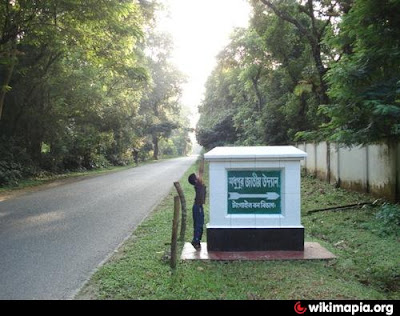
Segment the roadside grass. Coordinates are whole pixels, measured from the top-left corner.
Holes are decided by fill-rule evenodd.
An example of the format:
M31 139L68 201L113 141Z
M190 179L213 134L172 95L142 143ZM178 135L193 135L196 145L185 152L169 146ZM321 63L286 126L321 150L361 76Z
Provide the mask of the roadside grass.
M317 241L336 255L337 259L326 261L236 261L232 262L200 261L179 261L176 270L171 270L166 254L170 246L173 208L173 198L176 194L174 188L157 208L134 232L124 245L115 252L114 256L97 271L77 295L75 299L94 299L193 300L214 299L237 300L272 299L400 299L400 235L397 227L390 231L385 230L385 224L376 217L380 207L368 207L348 209L340 211L326 211L307 215L307 211L327 207L373 201L372 196L348 192L307 176L302 179L302 219L306 234L306 241ZM188 207L188 218L186 240L190 242L192 231L191 207L195 192L186 179L189 174L198 170L197 165L193 165L181 180L181 185L185 193ZM184 243L180 243L178 250L179 256ZM207 204L205 208L207 223L208 211ZM208 184L208 175L206 171L205 179Z
M93 176L105 174L113 172L121 171L129 169L134 167L157 162L157 161L153 160L149 160L144 162L141 162L137 165L133 163L123 166L113 166L102 168L84 171L74 171L57 174L51 173L44 173L35 177L28 178L19 180L17 184L11 185L0 186L0 194L5 194L25 189L35 188L44 185L57 181L61 181L80 177L89 176ZM165 159L163 159L157 160L161 161Z

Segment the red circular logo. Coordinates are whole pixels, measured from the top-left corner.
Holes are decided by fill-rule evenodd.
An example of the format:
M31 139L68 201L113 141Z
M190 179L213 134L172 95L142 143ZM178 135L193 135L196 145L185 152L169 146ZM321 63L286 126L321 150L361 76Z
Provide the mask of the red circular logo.
M294 309L297 314L303 314L305 313L307 309L306 307L302 307L300 301L299 301L294 305Z

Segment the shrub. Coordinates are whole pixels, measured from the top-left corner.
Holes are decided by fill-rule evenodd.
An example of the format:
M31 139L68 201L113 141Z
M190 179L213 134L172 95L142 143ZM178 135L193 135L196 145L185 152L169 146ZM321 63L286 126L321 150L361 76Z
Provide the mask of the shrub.
M36 173L38 169L29 157L24 148L18 145L17 141L13 138L3 137L0 140L0 186L9 185L17 185L19 181L24 177L32 176Z
M381 209L377 212L376 217L378 220L382 221L382 223L381 232L385 234L391 234L400 235L400 209L399 205L392 204L388 203L384 203L381 207Z
M0 185L17 185L19 180L22 178L22 168L20 164L18 163L10 162L2 160L0 160Z

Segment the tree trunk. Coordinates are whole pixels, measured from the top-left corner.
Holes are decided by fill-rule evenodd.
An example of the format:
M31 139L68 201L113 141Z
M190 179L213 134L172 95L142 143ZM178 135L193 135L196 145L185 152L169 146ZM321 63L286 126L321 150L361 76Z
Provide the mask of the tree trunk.
M154 160L158 160L159 150L159 141L158 137L155 132L152 137L153 145L153 158Z
M321 49L320 44L317 42L313 44L311 44L313 57L318 72L320 83L320 90L318 94L320 100L320 104L329 104L329 98L327 94L327 86L324 77L327 71L327 70L324 66L321 57Z
M257 99L257 109L259 113L261 113L263 105L263 98L259 88L258 83L261 73L261 68L259 68L256 77L252 78L251 78L256 95Z
M39 164L40 164L41 160L41 138L38 134L31 139L29 147L29 153L33 161Z
M12 44L12 46L10 54L10 63L5 76L4 80L1 84L0 89L0 121L2 118L4 107L6 93L8 92L9 88L9 86L12 76L16 62L16 58L17 50L15 40Z
M320 43L325 29L328 24L326 24L320 29L318 29L315 19L313 11L313 4L312 0L308 1L308 11L302 11L310 17L312 27L310 29L303 25L300 20L296 19L287 12L279 9L272 1L266 0L260 0L267 6L281 19L294 25L299 31L307 40L312 50L313 59L318 72L319 77L320 81L320 91L318 91L318 95L320 100L320 104L329 104L329 99L327 93L327 86L324 80L324 76L327 70L323 64L321 56L321 47Z

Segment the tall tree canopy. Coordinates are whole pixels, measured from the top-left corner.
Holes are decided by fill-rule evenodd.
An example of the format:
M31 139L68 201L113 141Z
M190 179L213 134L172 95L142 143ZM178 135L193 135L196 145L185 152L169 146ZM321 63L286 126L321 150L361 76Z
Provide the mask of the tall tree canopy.
M356 0L348 14L344 16L340 24L340 33L331 40L334 48L340 51L342 49L343 53L339 61L333 64L326 77L329 84L329 94L333 100L333 104L324 108L331 119L328 129L338 141L349 143L366 143L385 139L398 140L400 135L400 2L389 0L378 1L368 0Z
M399 96L399 22L400 2L391 0L379 2L371 0L249 0L254 10L248 29L235 31L228 46L220 53L217 65L207 82L205 96L199 108L201 114L197 129L198 141L207 147L224 144L283 144L302 139L319 139L332 140L348 144L358 144L378 141L389 138L398 140L400 123Z
M157 69L161 64L153 67L148 56L149 47L163 51L163 42L152 43L148 36L149 30L156 24L154 11L159 7L157 1L107 0L7 0L0 3L0 183L11 182L22 176L44 171L58 171L106 166L110 164L124 164L130 159L133 148L140 151L140 157L145 158L158 150L146 143L143 130L150 129L151 124L166 124L163 111L154 112L153 120L144 121L141 115L146 100L155 99L159 90L147 88L157 83ZM179 74L173 69L164 77L164 86L173 86L179 90ZM172 125L182 120L180 109L176 104L176 115L168 117Z
M167 34L163 33L151 32L148 38L148 65L152 80L148 83L144 98L142 99L140 112L145 122L145 133L150 135L153 145L153 158L158 160L159 150L159 141L163 138L168 138L171 134L173 130L179 127L176 120L181 110L180 98L182 91L181 85L184 83L184 76L170 61L172 46L172 40Z

